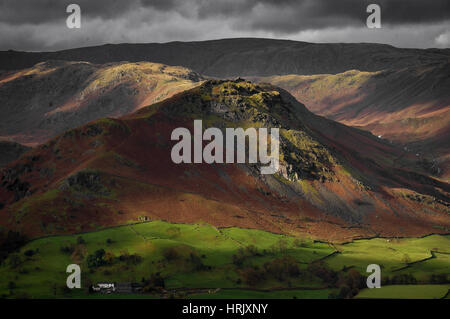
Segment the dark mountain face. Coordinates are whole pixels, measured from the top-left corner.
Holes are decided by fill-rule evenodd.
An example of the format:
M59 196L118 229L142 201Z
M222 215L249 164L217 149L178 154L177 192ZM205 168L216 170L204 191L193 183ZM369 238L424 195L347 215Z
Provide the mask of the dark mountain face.
M396 48L388 45L372 44L318 44L281 40L259 39L227 39L223 40L196 42L176 42L161 44L129 44L107 45L54 52L31 53L9 51L0 53L0 69L17 69L45 60L53 59L102 63L120 61L151 61L187 67L206 75L220 78L242 76L268 82L286 89L313 112L345 124L365 129L376 135L394 142L406 144L407 149L419 155L417 159L431 174L447 179L450 171L447 140L449 100L448 87L448 71L450 63L450 50L431 49L427 50ZM174 77L176 81L166 82L173 75L166 71L156 71L149 75L145 67L123 70L113 65L100 65L83 62L65 62L54 68L44 62L31 68L39 71L4 71L0 78L0 97L2 117L0 121L0 136L30 145L41 143L65 130L104 116L121 116L192 86L200 79L198 74L187 69ZM99 79L107 84L96 85ZM157 83L166 83L164 89Z
M411 49L400 49L388 45L374 44L320 44L282 40L243 38L196 42L175 42L160 44L155 43L145 44L127 44L107 45L52 52L41 52L37 53L8 51L0 52L0 70L11 70L29 67L39 62L53 59L71 61L86 61L94 63L101 63L125 61L135 62L142 61L147 61L187 67L204 75L220 78L242 76L263 76L293 74L300 74L304 75L329 73L333 74L355 69L362 71L377 71L385 69L393 69L425 63L449 61L450 54L449 50L431 49L427 50Z
M231 39L224 40L187 43L109 45L46 53L0 52L0 68L8 70L35 65L17 72L2 71L0 85L3 118L0 122L0 131L7 137L34 139L30 143L41 144L1 171L0 194L0 225L32 236L93 230L99 227L120 225L142 217L189 223L205 221L213 225L247 227L287 233L304 232L316 237L338 240L372 236L415 236L448 229L449 185L441 180L428 176L429 172L418 164L416 156L367 132L340 124L313 114L300 102L304 97L313 98L323 112L330 105L346 114L325 114L344 122L357 108L363 113L370 110L383 119L385 112L399 112L418 101L425 104L432 97L446 98L445 84L447 67L417 68L425 65L448 66L449 50L414 50L374 44L319 44L263 39ZM178 127L192 128L193 119L202 119L205 127L275 127L280 129L280 172L263 177L254 165L175 164L170 160L171 132ZM286 87L298 100L284 90L269 84L253 84L243 80L202 82L202 77L189 69L152 63L117 63L124 60L160 62L171 65L182 65L212 77L318 74L306 79L288 78ZM368 104L350 104L363 94L369 94ZM416 117L423 114L424 108L417 108ZM419 93L422 85L432 91ZM390 105L372 105L379 100ZM304 94L296 94L299 83ZM339 99L343 93L353 98ZM273 83L285 81L272 77Z
M188 69L147 62L137 63L112 63L99 65L86 62L75 62L57 61L53 60L39 63L30 68L14 72L7 72L0 76L0 138L11 140L28 145L35 145L44 142L62 132L102 117L118 117L168 97L176 93L193 87L199 84L203 77Z
M340 241L361 237L382 236L414 236L444 231L450 227L448 216L448 185L409 169L413 159L394 146L384 143L370 134L314 115L286 91L267 84L253 84L244 80L228 81L213 80L118 119L102 119L68 131L31 151L1 171L0 197L3 207L0 214L0 225L32 237L60 233L72 233L128 223L142 218L187 223L205 222L215 226L235 226L268 230L273 232L294 234L303 233L318 238ZM202 119L204 128L266 127L280 129L280 170L272 175L260 175L259 164L241 163L237 164L175 163L171 160L171 151L175 143L171 137L173 130L180 127L193 131L193 120Z
M31 148L22 145L14 142L4 141L0 141L0 168L3 167L9 163L19 158L22 154L31 149Z
M432 64L423 64L395 70L386 70L374 72L364 72L353 70L338 74L304 75L293 75L262 77L255 77L250 79L259 82L267 82L285 89L305 104L310 111L347 125L367 130L383 139L402 144L408 150L417 154L418 161L430 167L430 173L447 179L450 175L448 163L450 149L448 139L450 131L450 63L434 63Z

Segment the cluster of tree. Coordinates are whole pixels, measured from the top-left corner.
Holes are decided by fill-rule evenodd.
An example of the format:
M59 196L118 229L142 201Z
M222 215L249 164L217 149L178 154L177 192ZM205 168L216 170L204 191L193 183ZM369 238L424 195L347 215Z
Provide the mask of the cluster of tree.
M273 254L281 253L282 254L286 253L288 249L288 243L286 240L282 239L281 239L271 246L270 251Z
M241 270L240 272L242 279L243 277L244 282L250 286L253 286L258 284L262 282L266 279L266 276L265 271L257 266L252 266L254 267L247 267Z
M191 252L189 255L189 262L192 266L194 271L198 271L210 269L212 268L209 266L204 265L202 259L195 253Z
M123 251L119 257L116 257L112 252L108 252L103 249L99 249L92 254L88 255L86 259L87 264L89 268L95 268L103 266L107 266L112 265L118 261L125 262L130 265L135 265L139 264L142 260L142 256L135 254L129 254L128 251Z
M333 288L338 288L338 293L334 293L330 294L329 298L337 298L341 299L346 298L352 298L358 294L360 289L366 288L366 277L362 276L358 270L345 268L340 271L331 270L326 263L322 261L317 261L309 264L307 270L317 277L321 279L328 287Z
M398 274L400 275L395 275L391 277L391 278L387 276L382 279L382 285L390 285L401 284L405 285L412 284L417 284L417 279L411 274Z
M139 264L143 260L142 256L138 255L137 253L131 254L126 250L122 251L119 257L118 258L119 261L127 263L129 265L135 265ZM113 255L110 257L114 260L115 256L111 253L109 254Z
M432 274L430 277L430 283L437 284L445 284L450 283L449 276L446 274Z
M149 279L142 278L143 290L143 292L158 292L163 291L161 290L165 288L165 283L164 279L159 272L151 274L151 275Z
M298 266L298 263L296 259L290 256L287 256L280 258L264 263L263 267L266 273L273 276L279 281L283 281L290 277L298 277L300 274L300 270Z
M89 268L95 268L106 265L109 263L105 257L106 253L104 249L99 249L92 254L88 255L86 261Z
M348 298L352 298L358 294L361 289L366 288L366 277L362 276L356 269L351 269L347 272L341 271L338 274L338 280L335 287L339 288L339 292L336 297L341 299Z
M252 245L250 245L243 248L239 248L237 252L235 252L237 253L232 255L232 260L233 264L239 267L243 266L245 260L250 257L261 256L263 255L259 253L259 252L256 246Z
M24 252L24 255L27 257L31 257L35 255L39 252L39 248L38 248L35 250L29 249Z
M76 250L78 246L81 246L86 244L86 241L80 236L78 236L76 242L77 243L73 243L63 246L60 247L60 251L63 253L68 254L73 254L75 250Z
M162 253L163 256L166 261L171 262L181 258L181 257L176 247L169 247L165 249L164 250Z
M271 261L266 262L261 268L257 266L247 267L241 270L240 273L245 283L251 286L256 285L262 282L268 278L273 277L280 281L284 281L290 278L298 277L301 273L300 269L299 269L297 260L295 258L288 256L283 256L285 257L275 259Z
M71 255L75 250L75 244L72 243L72 244L65 245L60 247L60 250L62 253Z
M162 252L163 258L164 256L165 261L169 262L178 261L183 261L187 263L191 267L193 271L198 271L211 269L211 266L204 265L202 258L206 257L203 254L201 257L194 251L191 252L186 256L185 252L181 253L178 247L168 247Z
M311 243L311 241L309 240L296 238L294 241L294 245L297 247L304 247L302 248L309 247Z
M336 284L338 280L338 272L333 270L329 268L325 262L321 261L317 261L309 264L307 268L307 271L311 273L315 276L319 278L325 283L326 283L328 287L336 287Z
M39 252L39 249L34 250L28 249L23 254L23 256L18 253L10 253L8 263L11 268L17 268L21 265L27 260ZM27 273L27 270L21 268L20 273Z
M8 254L14 251L15 251L21 247L26 243L28 239L23 235L21 233L9 230L8 232L0 231L0 262L1 262L7 258Z

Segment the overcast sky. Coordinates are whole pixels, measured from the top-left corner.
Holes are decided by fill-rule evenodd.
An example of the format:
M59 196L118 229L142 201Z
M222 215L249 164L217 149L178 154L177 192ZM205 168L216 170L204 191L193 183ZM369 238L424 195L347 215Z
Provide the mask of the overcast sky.
M446 48L450 47L450 0L251 0L40 0L0 0L0 50L12 49L37 51L54 50L111 43L137 43L202 40L239 37L257 37L278 38L314 42L373 42L390 44L400 47L427 48L431 47ZM381 5L382 29L368 29L366 25L366 8L371 2ZM80 5L82 14L81 29L68 29L66 25L66 6L72 3Z

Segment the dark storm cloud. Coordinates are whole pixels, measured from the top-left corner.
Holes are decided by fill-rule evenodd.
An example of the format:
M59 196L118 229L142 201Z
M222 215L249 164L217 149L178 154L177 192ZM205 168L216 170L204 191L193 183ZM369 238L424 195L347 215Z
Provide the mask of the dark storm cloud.
M67 1L51 0L0 0L0 22L6 22L12 24L32 23L33 24L45 23L66 18L66 9L69 4L75 3L80 5L83 15L87 17L108 19L118 17L125 14L131 10L138 10L141 6L140 0L71 0Z
M175 40L201 40L220 37L236 37L243 36L291 38L324 41L348 41L351 36L369 42L375 41L401 45L413 43L405 27L418 36L426 34L428 38L417 40L417 46L433 46L435 41L440 47L447 46L450 30L450 0L251 0L0 0L0 50L10 48L29 50L58 49L79 46L123 42L165 42ZM366 8L369 3L381 4L382 12L382 22L384 31L367 33L365 22L368 15ZM66 8L69 3L79 4L82 12L82 29L68 31L65 26ZM399 33L394 36L387 34L387 29L394 34ZM343 30L352 29L345 34Z
M372 3L379 4L382 10L382 22L392 25L415 24L443 22L450 19L450 0L435 0L431 1L423 0L250 0L248 1L202 1L198 9L199 17L204 18L211 16L239 16L243 18L239 26L257 30L293 32L312 28L319 29L334 27L354 25L360 25L365 22L368 15L366 11L367 6Z
M107 19L119 17L130 11L145 8L168 12L172 11L183 12L187 7L191 8L198 18L205 19L215 16L220 16L224 18L247 17L250 26L251 24L257 29L261 22L257 15L252 17L256 10L275 14L271 20L278 17L281 22L285 21L288 30L292 29L292 25L296 25L299 30L313 26L326 28L337 24L350 24L356 21L364 21L367 15L366 10L367 4L376 3L381 5L383 12L383 21L392 24L437 22L450 18L450 0L434 0L430 1L422 0L125 0L71 0L67 1L47 0L0 0L0 21L13 24L28 23L42 23L64 18L65 10L68 4L75 3L81 6L83 14L87 17L96 17ZM289 11L289 17L276 16L285 9ZM286 21L296 16L295 21ZM321 23L311 23L318 19ZM276 28L280 28L282 24L278 23ZM270 24L263 26L270 29ZM325 22L330 19L328 24Z

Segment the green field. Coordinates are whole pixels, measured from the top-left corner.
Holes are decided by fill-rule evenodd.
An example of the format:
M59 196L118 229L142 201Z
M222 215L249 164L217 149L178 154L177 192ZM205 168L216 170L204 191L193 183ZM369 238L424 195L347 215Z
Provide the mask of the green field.
M341 252L327 259L328 264L333 268L341 268L347 266L354 266L360 273L365 272L367 264L377 264L382 266L383 275L392 275L408 273L413 275L419 280L427 280L431 274L449 273L450 259L450 236L431 235L421 238L408 238L392 239L376 238L368 240L358 240L335 247ZM417 262L432 257L433 250L435 257L422 262ZM408 264L411 264L407 269L399 270Z
M450 288L450 284L445 285L391 285L382 287L378 289L365 289L360 292L355 298L372 298L395 299L438 299L442 298L446 295Z
M195 299L270 299L315 299L327 299L329 294L331 290L327 289L313 290L284 290L268 292L255 291L247 290L242 290L232 289L230 290L223 290L216 293L206 294L195 294L189 297Z
M256 230L233 228L219 229L205 224L187 225L155 221L139 224L117 227L80 235L56 236L38 239L30 242L17 252L10 254L0 267L0 296L7 298L119 298L135 297L224 298L325 298L338 291L337 287L332 287L319 276L311 271L308 265L317 260L322 260L340 276L345 276L347 269L356 269L364 276L368 264L375 263L381 265L383 277L407 274L414 276L418 284L428 283L432 274L447 274L450 267L449 252L450 236L433 235L421 238L387 240L378 238L367 240L359 240L341 245L336 245ZM145 295L109 295L87 294L87 288L91 283L104 282L140 282L158 273L164 279L165 291L150 292ZM65 286L67 275L66 266L73 263L80 264L82 271L82 289L67 290ZM416 285L417 296L434 298L440 294L444 286L432 285L420 286ZM380 289L362 290L358 296L363 298L382 297L386 290L386 299L392 294L387 286ZM109 263L92 266L88 260L100 249L105 251L104 258ZM284 270L273 270L282 261L287 260L286 265L296 268L292 275L278 274ZM208 294L204 289L224 288ZM266 270L267 264L272 265L272 270ZM434 255L431 259L420 261L431 257L431 250ZM409 286L398 286L408 290ZM136 262L130 257L137 256Z

